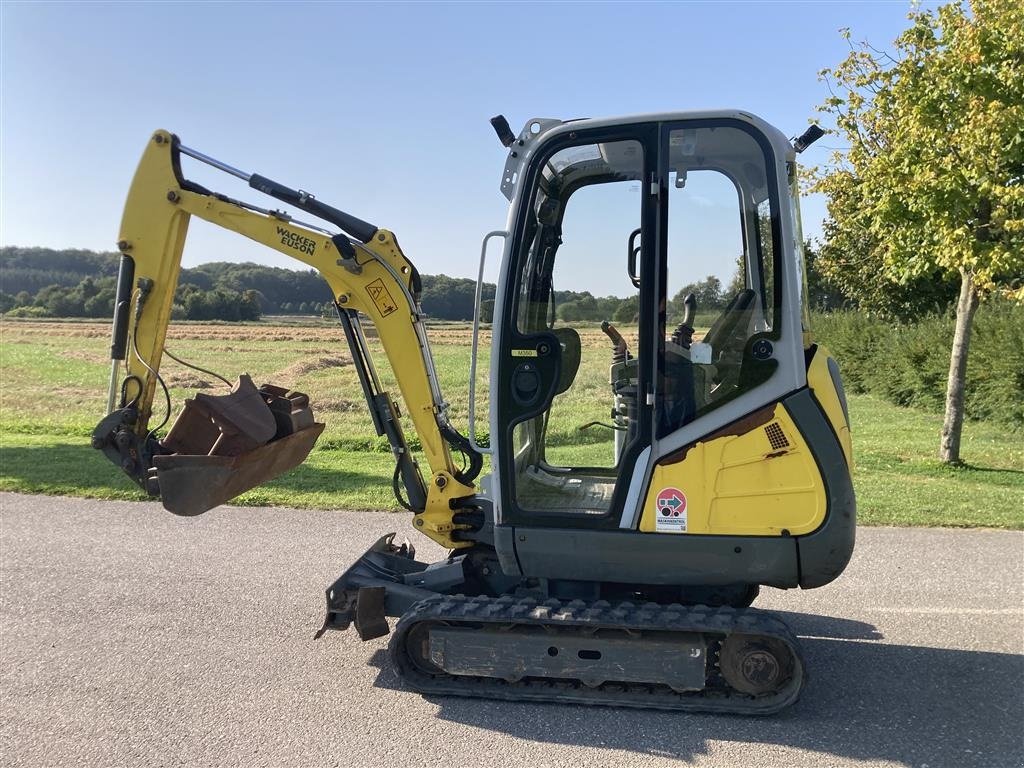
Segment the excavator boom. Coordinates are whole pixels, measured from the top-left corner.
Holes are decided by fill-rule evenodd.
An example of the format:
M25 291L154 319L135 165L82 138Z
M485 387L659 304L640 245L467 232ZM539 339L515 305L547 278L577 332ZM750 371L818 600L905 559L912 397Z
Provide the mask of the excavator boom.
M158 386L166 390L159 372L190 219L195 216L281 252L318 270L330 287L376 430L388 438L396 458L395 487L404 486L400 500L416 514L416 526L441 544L454 548L467 544L453 540L453 501L474 496L473 480L481 467L480 457L450 424L435 372L419 304L420 277L392 234L321 202L309 193L293 189L256 174L247 174L182 145L174 134L157 130L145 149L127 198L118 245L122 254L114 323L108 415L94 433L94 443L148 491L160 495L171 512L196 515L302 462L324 426L314 423L306 405L294 406L302 399L240 381L229 401L202 395L189 402L166 438L158 440L151 424ZM250 186L342 229L342 233L298 221L282 211L261 208L218 194L185 179L180 168L183 154L247 181ZM362 317L376 325L383 349L396 375L401 398L418 435L429 470L429 482L424 480L402 433L397 403L381 388L362 330ZM273 409L289 414L283 429L273 430ZM453 449L467 456L467 469L459 469L452 459Z

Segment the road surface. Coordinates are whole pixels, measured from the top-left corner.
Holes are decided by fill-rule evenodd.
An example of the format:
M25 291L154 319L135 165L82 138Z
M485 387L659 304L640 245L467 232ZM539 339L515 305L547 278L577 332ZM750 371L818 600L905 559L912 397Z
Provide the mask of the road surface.
M222 508L195 519L176 518L156 505L0 494L0 764L12 766L399 766L427 765L550 766L672 765L757 766L1020 766L1024 761L1024 566L1024 535L1019 532L862 528L852 564L835 584L811 592L765 590L757 605L778 611L802 638L811 679L799 704L768 719L422 697L404 689L387 662L385 639L363 643L347 632L311 641L322 620L324 587L381 534L395 529L415 538L421 557L442 554L410 529L406 514Z

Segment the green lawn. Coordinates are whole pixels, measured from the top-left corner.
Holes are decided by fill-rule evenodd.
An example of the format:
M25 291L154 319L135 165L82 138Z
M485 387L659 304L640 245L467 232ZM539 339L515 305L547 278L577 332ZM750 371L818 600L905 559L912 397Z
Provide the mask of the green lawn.
M855 483L860 523L883 525L928 525L969 527L1024 528L1024 436L986 422L968 422L964 428L962 452L966 465L959 468L948 467L936 459L942 417L892 405L874 396L862 395L849 398L854 443Z
M334 327L182 326L167 345L178 355L231 375L248 370L260 381L269 380L309 392L319 418L329 425L307 462L289 474L239 497L234 504L396 510L390 487L393 461L382 440L375 436L338 330ZM4 323L0 327L0 490L127 499L143 498L135 486L89 444L89 433L104 409L109 331L101 324ZM968 423L964 429L963 468L947 468L934 459L942 417L894 406L872 396L851 396L859 519L862 524L1024 528L1024 436L986 423ZM562 453L598 462L611 453L610 433L596 428L580 434L575 427L607 413L603 390L576 391L565 409L553 415L549 435ZM470 358L465 328L444 326L430 330L440 380L457 425L464 426L468 404L466 378ZM163 367L176 403L195 392L196 376L174 363ZM584 334L585 365L606 366L606 350L597 334ZM393 386L389 370L380 370L385 386ZM486 376L482 370L480 392L486 398Z

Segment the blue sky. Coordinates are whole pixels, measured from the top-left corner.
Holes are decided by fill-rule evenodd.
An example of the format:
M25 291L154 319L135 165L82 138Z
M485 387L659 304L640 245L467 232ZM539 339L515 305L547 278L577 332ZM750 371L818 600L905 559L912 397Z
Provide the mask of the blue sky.
M505 154L487 121L502 112L517 131L531 116L567 118L733 106L755 112L792 136L803 131L826 92L816 72L841 61L847 49L840 27L884 47L906 26L907 2L349 4L333 3L16 3L0 4L0 244L112 250L127 189L139 154L154 128L172 129L186 143L233 165L312 192L320 199L396 232L408 256L426 273L474 276L481 236L504 225L507 203L497 189ZM297 263L198 221L191 231L184 263L233 259L296 267ZM221 175L186 166L187 175L263 205L268 199ZM595 269L591 290L619 292L621 264ZM805 231L816 234L825 211L822 200L809 199L804 206ZM808 165L821 161L828 152L817 146L801 157Z

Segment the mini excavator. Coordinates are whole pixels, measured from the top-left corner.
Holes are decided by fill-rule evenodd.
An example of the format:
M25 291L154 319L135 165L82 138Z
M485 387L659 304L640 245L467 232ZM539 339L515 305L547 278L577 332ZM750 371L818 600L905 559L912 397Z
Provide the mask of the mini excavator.
M183 405L167 432L151 423L158 390L171 400L159 372L189 221L194 216L253 240L317 269L329 286L373 424L394 451L394 492L418 531L449 551L438 563L417 561L413 547L385 534L327 589L323 634L353 628L363 641L390 634L390 658L407 685L424 694L744 714L771 714L795 702L807 678L797 638L778 617L750 606L761 586L810 589L828 584L844 570L854 547L855 515L849 418L837 364L809 333L795 156L822 133L815 125L794 141L749 112L726 110L643 115L618 119L530 120L517 136L501 115L491 121L508 154L499 188L511 204L506 228L484 236L477 287L477 319L488 243L505 243L493 312L488 446L479 445L474 431L478 321L474 323L467 434L454 427L439 385L420 302L421 278L392 233L262 175L244 172L182 144L177 135L161 130L151 136L134 177L123 213L107 414L93 432L93 445L175 515L200 514L302 463L323 429L306 395L241 375L227 395L198 394ZM592 191L627 184L633 193L618 251L639 308L631 323L603 324L612 356L599 390L606 392L607 457L568 449L555 415L581 371L580 329L558 321L552 277L573 234L567 220ZM705 176L724 182L737 205L738 281L702 336L695 327L697 300L687 295L681 322L668 324L668 272L676 267L669 237L681 227L671 215L688 180ZM318 223L228 197L184 178L181 161L186 157L230 174ZM383 390L364 331L372 322L401 397ZM415 456L403 432L399 399L422 447Z

